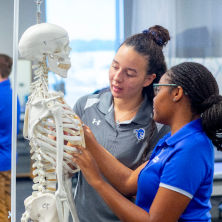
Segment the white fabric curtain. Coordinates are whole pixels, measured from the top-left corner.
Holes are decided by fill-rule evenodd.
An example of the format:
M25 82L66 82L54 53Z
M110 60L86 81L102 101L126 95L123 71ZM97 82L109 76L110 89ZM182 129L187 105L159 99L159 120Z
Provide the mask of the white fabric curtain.
M131 33L133 34L141 32L145 29L146 29L154 25L160 25L168 29L170 33L171 36L175 36L176 26L176 19L175 21L176 13L175 6L176 6L175 2L176 0L139 0L137 1L133 1L132 4L133 2L132 9L133 7L132 16L132 20ZM175 43L176 39L172 38L168 46L165 51L166 56L175 56L176 51L175 50Z

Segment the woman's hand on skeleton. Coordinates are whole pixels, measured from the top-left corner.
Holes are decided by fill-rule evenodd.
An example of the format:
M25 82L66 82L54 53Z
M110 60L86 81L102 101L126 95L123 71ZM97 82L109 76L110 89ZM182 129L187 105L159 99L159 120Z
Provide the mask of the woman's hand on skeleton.
M67 146L71 146L76 148L79 151L70 153L74 158L73 159L73 163L79 166L82 172L85 175L87 182L93 186L93 183L97 181L97 179L101 177L102 178L100 175L99 169L96 163L96 162L90 152L90 150L99 148L97 146L99 145L97 141L89 127L82 123L82 127L84 132L85 146L85 147L80 146L72 144L69 142L68 141ZM69 166L73 168L73 167L75 167L70 164ZM93 178L98 178L94 180Z
M80 146L74 146L77 148L78 152L72 153L73 158L73 162L77 164L80 168L85 178L90 185L94 187L98 185L99 183L103 181L103 179L100 172L96 162L95 160L88 149L85 148Z
M83 124L84 135L86 148L90 150L95 149L93 148L97 149L95 148L99 145L94 135L88 126L87 126Z

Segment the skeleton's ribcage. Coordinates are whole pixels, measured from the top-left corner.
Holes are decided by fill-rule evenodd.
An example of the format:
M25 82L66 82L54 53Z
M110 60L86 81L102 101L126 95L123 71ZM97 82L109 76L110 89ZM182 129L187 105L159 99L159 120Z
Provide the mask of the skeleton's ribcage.
M56 174L56 158L58 149L63 149L63 172L64 174L77 172L79 169L72 161L72 157L70 153L78 151L74 147L70 146L71 143L73 146L78 145L85 146L84 139L83 131L80 120L66 104L62 103L58 104L62 107L62 112L60 117L61 119L63 134L58 137L57 130L58 126L52 111L48 112L48 115L44 117L34 126L32 136L30 139L31 151L31 158L33 162L33 174L34 176L33 183L34 181L33 190L37 191L46 192L55 192L56 190L57 179ZM63 140L63 147L58 147L57 141L58 139ZM70 145L68 147L67 143Z

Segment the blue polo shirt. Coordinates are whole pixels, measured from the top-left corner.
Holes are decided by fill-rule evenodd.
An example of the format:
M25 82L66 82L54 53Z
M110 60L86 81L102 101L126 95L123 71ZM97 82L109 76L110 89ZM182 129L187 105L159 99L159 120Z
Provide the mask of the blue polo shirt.
M9 80L4 80L6 81L0 82L0 171L7 171L11 169L11 144L12 124L12 91ZM17 101L17 131L18 129L20 113L20 108L19 101Z
M212 191L213 183L214 159L214 149L212 143L208 137L207 137L202 128L201 119L197 119L187 124L173 135L169 133L158 142L147 164L141 172L138 179L138 189L137 193L136 204L148 212L157 192L159 187L163 187L180 193L190 198L191 200L184 212L181 216L179 221L211 221L210 209L211 209L210 199Z

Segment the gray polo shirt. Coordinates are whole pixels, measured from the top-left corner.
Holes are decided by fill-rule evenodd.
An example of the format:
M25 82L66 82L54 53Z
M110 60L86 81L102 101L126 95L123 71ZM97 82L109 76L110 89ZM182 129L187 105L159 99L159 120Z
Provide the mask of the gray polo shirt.
M104 92L106 93L89 95L83 97L78 100L74 107L75 112L85 124L89 126L99 143L125 165L132 169L136 168L144 161L144 157L147 158L149 152L154 146L158 137L158 130L157 126L152 119L152 105L145 96L143 101L134 119L124 123L117 124L114 119L114 113L112 95L110 92ZM109 222L120 221L112 212L97 193L86 181L80 172L78 176L78 181L75 196L75 202L80 222ZM147 142L147 139L152 142Z

